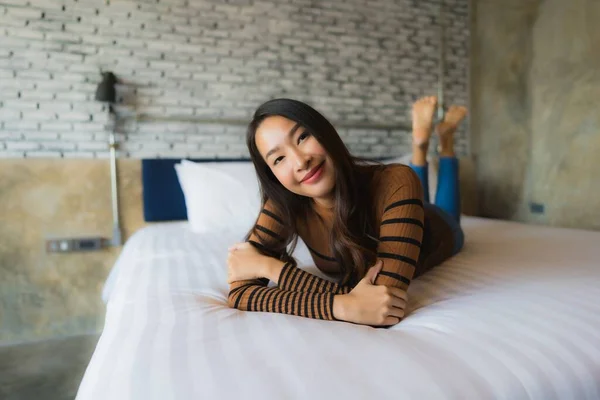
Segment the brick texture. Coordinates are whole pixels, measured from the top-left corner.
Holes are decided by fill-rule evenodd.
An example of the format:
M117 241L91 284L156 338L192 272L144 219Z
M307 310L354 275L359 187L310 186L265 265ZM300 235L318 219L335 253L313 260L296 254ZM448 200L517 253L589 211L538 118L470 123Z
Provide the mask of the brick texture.
M106 0L0 0L0 157L104 158L108 156L107 130L111 128L106 106L93 100L101 69L113 71L119 79L117 112L121 118L116 126L120 146L119 157L247 157L243 128L260 102L276 97L290 97L310 103L332 121L353 153L364 156L400 155L410 150L410 133L402 127L410 123L410 105L417 97L437 93L439 44L438 0L331 0L320 2L309 0ZM468 0L446 0L447 68L445 75L446 103L468 104ZM459 155L468 153L468 124L464 124L455 141ZM146 119L134 118L141 113Z

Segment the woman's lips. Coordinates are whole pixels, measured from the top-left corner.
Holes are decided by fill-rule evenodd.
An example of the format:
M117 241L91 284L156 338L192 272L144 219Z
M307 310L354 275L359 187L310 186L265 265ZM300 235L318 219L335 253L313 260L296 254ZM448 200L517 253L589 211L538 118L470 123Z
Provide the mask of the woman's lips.
M303 179L304 180L300 183L306 183L310 184L315 182L322 176L325 164L323 161L319 166L315 168L314 173L307 178Z

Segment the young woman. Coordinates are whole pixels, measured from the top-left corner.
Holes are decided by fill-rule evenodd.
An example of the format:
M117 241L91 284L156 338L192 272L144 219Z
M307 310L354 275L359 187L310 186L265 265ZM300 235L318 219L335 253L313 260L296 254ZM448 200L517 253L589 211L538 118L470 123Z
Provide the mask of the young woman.
M413 105L413 157L410 166L399 164L384 165L351 155L334 128L319 112L304 103L289 99L274 99L259 106L248 128L247 143L260 183L263 208L245 242L230 246L228 260L229 305L241 310L285 313L311 318L343 321L374 326L392 326L403 318L407 300L406 292L411 280L457 253L463 245L463 234L459 224L460 210L458 163L453 151L453 134L466 112L466 108L452 106L436 129L440 139L440 168L435 205L429 203L426 156L437 99L425 96ZM292 255L299 235L305 242L317 267L336 282L326 280L297 268ZM270 279L277 287L267 287Z

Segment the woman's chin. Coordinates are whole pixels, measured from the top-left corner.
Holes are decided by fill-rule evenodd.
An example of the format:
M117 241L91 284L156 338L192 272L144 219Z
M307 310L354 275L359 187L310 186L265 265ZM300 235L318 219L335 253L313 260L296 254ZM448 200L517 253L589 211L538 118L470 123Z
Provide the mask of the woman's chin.
M311 190L303 190L307 193L305 195L309 197L316 198L323 198L330 197L333 193L333 185L329 184L328 186L327 182L322 182L321 184L317 185Z

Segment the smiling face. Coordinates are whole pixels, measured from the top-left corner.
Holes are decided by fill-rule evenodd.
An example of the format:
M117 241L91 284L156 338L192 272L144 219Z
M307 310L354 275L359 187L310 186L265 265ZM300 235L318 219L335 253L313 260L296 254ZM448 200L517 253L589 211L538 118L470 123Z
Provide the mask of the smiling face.
M305 128L294 121L281 116L269 116L257 127L255 139L256 146L262 157L280 183L288 190L299 195L313 198L318 202L325 205L332 206L333 202L333 190L335 186L335 171L332 160L316 138Z

